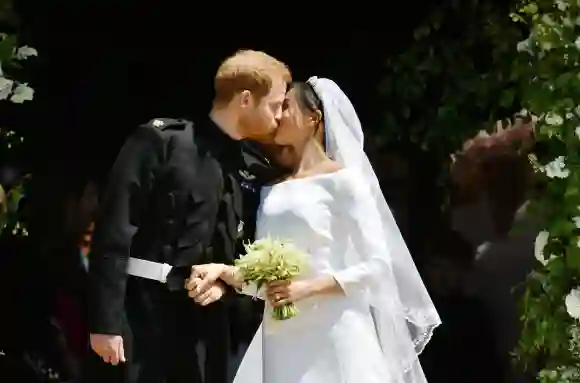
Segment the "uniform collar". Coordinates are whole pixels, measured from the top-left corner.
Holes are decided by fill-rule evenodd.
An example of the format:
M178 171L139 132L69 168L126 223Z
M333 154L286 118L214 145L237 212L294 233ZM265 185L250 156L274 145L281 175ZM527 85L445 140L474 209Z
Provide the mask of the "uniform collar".
M266 156L261 145L253 141L246 140L242 140L242 145L245 167L249 173L257 177L258 183L263 184L269 183L278 178L285 172Z
M225 156L232 159L241 157L242 149L241 141L233 139L227 134L208 116L207 116L201 128L201 134L209 140L211 144L211 151L218 156Z

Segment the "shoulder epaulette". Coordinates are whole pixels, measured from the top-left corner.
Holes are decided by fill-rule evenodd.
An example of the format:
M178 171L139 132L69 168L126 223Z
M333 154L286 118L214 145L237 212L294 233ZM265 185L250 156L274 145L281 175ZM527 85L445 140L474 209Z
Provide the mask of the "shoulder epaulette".
M189 121L181 119L163 118L155 118L144 124L144 126L151 127L158 129L163 131L169 129L181 130L185 128L188 122Z

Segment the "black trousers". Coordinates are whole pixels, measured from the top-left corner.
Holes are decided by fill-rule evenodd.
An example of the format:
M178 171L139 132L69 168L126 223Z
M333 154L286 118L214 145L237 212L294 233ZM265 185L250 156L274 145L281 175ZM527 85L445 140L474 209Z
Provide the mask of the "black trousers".
M197 306L187 295L185 290L170 292L164 284L135 277L130 277L127 288L123 334L126 362L117 366L112 366L103 362L92 350L84 365L82 383L228 383L228 358L230 349L228 311L225 303L220 301L206 307Z

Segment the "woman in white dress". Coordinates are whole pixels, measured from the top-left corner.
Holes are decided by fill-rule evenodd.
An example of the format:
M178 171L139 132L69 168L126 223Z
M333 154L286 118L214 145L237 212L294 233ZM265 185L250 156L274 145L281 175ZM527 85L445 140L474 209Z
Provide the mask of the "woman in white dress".
M309 254L311 264L310 273L290 282L273 282L256 295L266 300L266 311L273 306L294 302L300 311L296 317L282 321L272 320L268 311L242 362L234 383L413 383L426 381L417 358L440 320L380 190L378 182L363 148L363 134L356 112L346 96L335 83L327 79L310 78L307 83L296 83L288 93L283 117L275 138L276 143L284 147L283 157L293 170L287 179L262 189L262 201L258 215L257 238L269 236L290 241ZM219 278L236 287L240 287L233 266L212 264L194 267L193 274L207 282ZM241 290L250 294L250 286Z

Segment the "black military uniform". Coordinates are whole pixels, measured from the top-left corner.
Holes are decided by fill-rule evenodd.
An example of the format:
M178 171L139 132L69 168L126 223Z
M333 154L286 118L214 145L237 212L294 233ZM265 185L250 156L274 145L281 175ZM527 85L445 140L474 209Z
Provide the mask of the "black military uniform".
M92 333L119 334L123 336L127 362L120 368L104 364L94 352L86 367L85 381L100 382L180 382L195 383L201 381L216 383L226 382L230 337L227 299L202 307L195 304L187 295L184 284L192 265L215 262L231 264L236 256L236 246L242 211L242 191L239 178L241 174L248 175L240 142L233 140L208 119L196 125L184 120L156 119L141 127L128 139L114 164L102 203L102 214L97 222L90 259L90 329ZM154 280L127 275L128 256L173 266L164 283ZM205 367L200 375L196 342L205 344Z
M255 238L257 212L260 201L260 193L261 187L281 177L284 171L269 160L265 154L275 154L266 152L277 150L273 148L266 148L254 142L246 141L242 143L244 163L245 168L240 171L240 182L243 198L242 220L239 227L238 250L240 254L244 253L243 243L252 242ZM232 379L244 354L261 322L264 308L263 301L244 295L235 295L230 299L232 354L230 369Z

